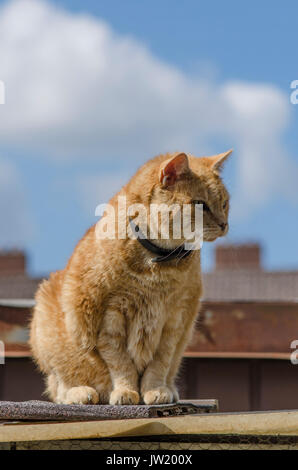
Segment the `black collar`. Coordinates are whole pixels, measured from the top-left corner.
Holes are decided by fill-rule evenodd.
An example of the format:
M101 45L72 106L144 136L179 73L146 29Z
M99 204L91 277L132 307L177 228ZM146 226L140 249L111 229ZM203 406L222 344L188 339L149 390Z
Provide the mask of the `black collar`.
M140 230L139 226L135 225L131 218L129 222L132 229L137 234L137 239L140 244L149 251L159 256L158 257L152 258L152 262L166 262L175 259L181 260L183 258L187 257L193 250L186 250L183 245L177 247L173 249L168 249L160 247L154 244L149 240L145 238L144 234Z

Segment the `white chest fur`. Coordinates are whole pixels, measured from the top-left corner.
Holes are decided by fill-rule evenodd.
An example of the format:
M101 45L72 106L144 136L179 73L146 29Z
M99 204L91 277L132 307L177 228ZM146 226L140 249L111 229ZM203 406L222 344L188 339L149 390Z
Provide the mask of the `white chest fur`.
M154 296L147 300L143 298L142 304L138 310L129 318L129 327L127 331L127 345L128 351L137 368L138 372L141 373L152 359L158 347L161 337L162 332L167 316L167 306L165 300Z

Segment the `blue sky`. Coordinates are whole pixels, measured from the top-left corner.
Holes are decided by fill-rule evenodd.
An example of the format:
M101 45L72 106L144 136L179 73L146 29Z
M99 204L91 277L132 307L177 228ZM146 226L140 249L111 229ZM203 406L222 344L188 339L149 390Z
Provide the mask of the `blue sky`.
M182 2L171 0L145 2L133 1L58 1L19 0L0 3L0 78L6 85L6 104L0 106L0 215L2 223L0 242L2 246L21 246L27 249L30 259L30 273L39 274L63 267L77 242L89 225L95 221L94 212L96 204L103 202L148 158L164 150L181 150L199 155L218 153L233 147L235 152L224 173L232 198L231 230L227 239L231 241L260 241L264 248L264 263L267 269L294 269L298 267L296 242L298 227L298 194L296 190L298 174L298 106L290 103L290 83L297 78L297 24L298 4L294 1L282 2L192 1ZM203 266L208 270L212 261L212 246L204 244Z

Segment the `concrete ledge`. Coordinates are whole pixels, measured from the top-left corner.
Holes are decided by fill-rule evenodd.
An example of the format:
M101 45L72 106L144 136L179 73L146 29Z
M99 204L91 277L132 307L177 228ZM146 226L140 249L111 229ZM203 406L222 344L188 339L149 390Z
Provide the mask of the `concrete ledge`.
M160 436L189 435L236 435L273 436L271 435L298 436L298 411L279 411L277 412L230 414L214 414L165 418L119 420L115 421L104 421L33 424L0 424L0 442L42 441L51 440L94 439L129 437Z

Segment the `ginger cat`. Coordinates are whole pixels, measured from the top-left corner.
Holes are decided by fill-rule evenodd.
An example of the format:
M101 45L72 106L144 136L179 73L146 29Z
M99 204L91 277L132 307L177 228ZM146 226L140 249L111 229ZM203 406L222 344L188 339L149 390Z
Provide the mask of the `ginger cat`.
M65 269L51 274L49 279L42 282L36 294L36 303L31 324L30 342L34 357L41 370L47 377L47 393L54 402L67 404L108 403L116 405L145 403L149 404L170 403L179 399L175 381L183 353L191 336L193 326L199 310L199 303L202 292L200 265L200 249L189 252L184 250L182 255L175 256L177 247L181 247L181 240L149 240L149 247L135 239L117 237L119 228L116 223L116 237L112 239L97 239L96 224L88 230L76 247ZM220 168L232 151L210 157L193 157L183 153L160 155L144 164L131 179L109 203L117 210L117 196L126 196L127 205L138 203L148 207L153 203L174 204L203 204L204 229L203 234L204 241L212 241L226 233L228 228L229 195L220 178ZM156 254L152 250L160 251L163 259L156 261Z

